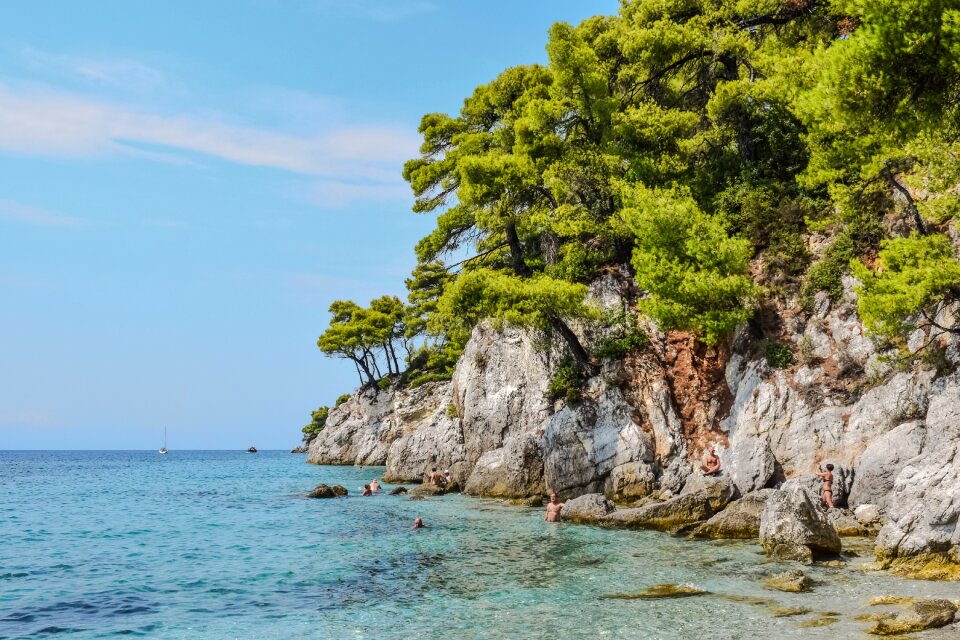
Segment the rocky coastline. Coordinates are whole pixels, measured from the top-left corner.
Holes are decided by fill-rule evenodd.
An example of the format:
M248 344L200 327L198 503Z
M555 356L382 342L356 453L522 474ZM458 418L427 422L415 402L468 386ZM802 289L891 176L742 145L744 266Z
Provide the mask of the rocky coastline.
M960 580L960 376L957 337L939 336L948 367L919 364L904 367L867 337L857 314L852 279L846 279L844 296L836 302L819 293L810 313L794 308L779 311L780 335L801 357L783 369L772 366L746 325L728 343L709 349L684 333L663 333L647 324L650 344L624 358L605 361L599 374L586 381L580 401L551 400L547 392L559 349L532 331L477 325L450 381L400 389L363 388L330 413L325 429L308 445L308 462L327 465L385 465L388 482L421 482L432 466L448 470L466 494L525 501L554 492L567 501L566 520L606 526L654 528L698 538L756 538L768 553L805 562L841 551L840 535L875 535L877 565L909 577ZM629 278L613 274L596 281L590 289L595 304L606 310L629 306ZM829 462L835 465L834 500L841 508L825 513L819 503L816 468ZM693 471L706 448L715 446L724 468L720 478L704 478ZM596 339L586 326L579 329L584 341ZM912 342L923 344L929 337L917 334Z

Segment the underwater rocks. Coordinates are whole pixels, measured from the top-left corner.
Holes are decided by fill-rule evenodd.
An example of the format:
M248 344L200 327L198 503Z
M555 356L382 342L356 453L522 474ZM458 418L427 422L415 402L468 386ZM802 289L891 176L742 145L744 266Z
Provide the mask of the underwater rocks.
M400 486L391 490L388 494L392 496L406 494L408 493L408 488Z
M788 570L788 571L771 576L762 580L764 587L778 591L795 593L808 591L812 588L813 582L804 572L798 569Z
M412 499L421 499L434 496L444 495L444 489L431 483L425 483L418 485L407 491L407 495Z
M811 564L815 556L836 555L841 551L841 541L822 508L814 502L806 491L796 488L788 491L777 491L770 495L761 515L759 538L765 552L777 558Z
M347 496L348 492L346 488L340 485L329 486L325 484L321 484L314 488L306 497L316 499L331 498Z

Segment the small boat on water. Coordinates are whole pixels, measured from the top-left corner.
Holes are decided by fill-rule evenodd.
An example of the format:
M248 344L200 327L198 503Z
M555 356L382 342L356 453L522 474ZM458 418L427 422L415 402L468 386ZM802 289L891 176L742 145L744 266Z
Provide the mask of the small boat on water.
M257 451L256 447L252 446L247 449L248 454L249 453L257 453Z
M164 431L164 437L163 446L158 450L159 454L164 455L168 454L167 443L167 431L165 426Z

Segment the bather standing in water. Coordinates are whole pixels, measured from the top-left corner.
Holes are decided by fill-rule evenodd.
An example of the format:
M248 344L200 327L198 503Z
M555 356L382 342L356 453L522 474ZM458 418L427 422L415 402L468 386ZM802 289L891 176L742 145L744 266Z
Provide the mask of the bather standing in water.
M821 492L822 490L822 499L826 509L828 510L833 508L832 493L833 472L834 466L831 464L827 464L825 472L822 467L819 467L819 471L816 475L821 478L823 482Z
M361 494L361 497L365 497L374 495L369 484L365 484L363 490Z
M372 482L371 482L369 486L372 492L378 492L382 489L378 481L378 478L374 478Z
M551 493L549 502L546 508L546 513L544 519L547 522L560 522L560 513L564 503L558 502L556 493Z

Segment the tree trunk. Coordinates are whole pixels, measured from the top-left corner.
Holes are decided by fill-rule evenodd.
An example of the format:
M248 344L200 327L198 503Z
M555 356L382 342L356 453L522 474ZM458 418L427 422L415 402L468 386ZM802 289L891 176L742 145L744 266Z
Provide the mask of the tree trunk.
M392 357L395 371L398 376L401 372L398 361L396 355L396 351L393 345L392 339L387 344L389 348L389 356Z
M511 219L506 222L505 231L507 240L510 250L512 267L516 275L523 277L528 277L532 274L524 260L523 249L516 231L515 221Z
M567 345L572 355L579 365L590 375L596 375L599 371L599 367L593 360L581 343L576 335L562 319L556 316L550 316L549 320L552 328L560 335Z

